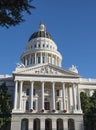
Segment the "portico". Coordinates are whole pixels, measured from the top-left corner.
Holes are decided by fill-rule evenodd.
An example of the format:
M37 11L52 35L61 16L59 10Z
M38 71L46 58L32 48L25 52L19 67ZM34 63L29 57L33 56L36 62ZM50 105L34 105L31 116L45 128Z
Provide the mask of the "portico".
M14 109L15 111L19 111L19 110L23 112L26 111L24 104L26 105L25 101L27 102L28 100L29 104L29 109L27 111L29 110L29 112L42 112L40 111L44 110L44 112L50 112L48 111L55 112L64 112L64 110L68 113L72 112L75 113L81 113L81 108L79 94L80 96L79 89L79 85L77 83L59 82L53 81L55 82L49 81L51 82L47 81L15 81L15 94L14 105ZM50 105L47 108L49 109L47 110L46 111L45 104ZM30 92L29 95L27 94L28 88ZM19 100L18 101L18 96L21 99ZM36 108L34 111L34 104ZM71 94L73 98L70 97ZM57 106L58 104L58 108L57 110ZM26 100L23 99L27 98L26 99ZM33 101L36 100L36 102ZM46 102L48 103L45 103Z

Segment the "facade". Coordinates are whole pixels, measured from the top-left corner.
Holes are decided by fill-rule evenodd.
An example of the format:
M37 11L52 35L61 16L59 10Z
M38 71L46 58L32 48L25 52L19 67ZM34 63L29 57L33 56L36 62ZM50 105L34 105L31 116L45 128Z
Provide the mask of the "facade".
M62 66L62 55L58 51L57 46L54 41L52 37L49 33L47 33L44 25L40 23L39 28L38 32L33 33L29 39L24 52L22 53L21 58L21 62L16 68L11 77L9 76L1 76L0 79L0 83L1 83L6 80L6 83L9 89L9 92L12 96L12 102L13 100L13 95L14 97L14 103L12 113L12 115L11 130L83 130L83 114L81 109L80 96L80 92L83 91L87 93L90 96L96 88L96 79L85 79L80 76L77 69L74 65L68 70L63 69Z

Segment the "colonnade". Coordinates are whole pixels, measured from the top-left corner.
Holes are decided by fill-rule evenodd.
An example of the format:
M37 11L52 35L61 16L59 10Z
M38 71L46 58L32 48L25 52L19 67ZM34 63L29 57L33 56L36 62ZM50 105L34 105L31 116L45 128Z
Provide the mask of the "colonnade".
M48 53L40 52L37 52L33 53L29 55L25 56L22 58L22 62L23 62L25 66L31 65L34 64L32 65L36 64L49 63L54 64L58 66L61 66L61 60L59 56L58 58L58 56L51 53L52 54Z
M15 92L14 103L14 107L15 111L16 109L22 110L22 99L23 85L24 81L15 81ZM73 102L73 112L77 111L81 111L80 95L79 89L79 85L74 83L71 85L72 89L72 96L71 98ZM66 83L62 82L61 81L62 93L62 98L61 96L62 100L62 107L63 105L62 110L64 111L65 109L67 113L68 112L68 108L66 106L66 90L65 92L66 87ZM52 110L56 110L56 93L55 86L56 82L52 82L51 84L53 85L51 86L52 92ZM30 109L33 110L33 106L34 96L33 97L34 93L33 95L34 83L37 81L31 81L30 84ZM41 91L40 89L41 93L41 108L42 106L41 110L44 110L44 91L45 83L47 82L41 82ZM19 105L17 109L17 103L18 91L19 89L19 99L20 97L19 101ZM70 102L72 102L68 100L68 105L69 103ZM69 98L68 96L67 98Z

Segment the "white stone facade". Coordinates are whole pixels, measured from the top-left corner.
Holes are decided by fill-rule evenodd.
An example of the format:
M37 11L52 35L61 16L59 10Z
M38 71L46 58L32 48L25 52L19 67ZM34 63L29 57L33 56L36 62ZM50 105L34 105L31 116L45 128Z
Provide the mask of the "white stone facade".
M12 117L11 130L83 130L83 114L81 108L80 96L80 92L82 91L86 92L90 97L96 88L96 79L85 79L81 78L76 67L74 66L73 66L68 70L63 69L61 66L62 61L62 57L60 53L58 52L57 47L50 34L47 33L43 24L39 24L39 31L36 33L32 34L32 35L27 44L26 47L25 51L22 53L21 58L21 63L17 66L15 71L13 72L14 82L11 79L10 82L16 85L12 85L14 93L11 92L10 92L12 96L14 94L14 104L12 112ZM4 80L8 82L5 77L0 76L0 82L1 84ZM6 85L9 86L11 85Z

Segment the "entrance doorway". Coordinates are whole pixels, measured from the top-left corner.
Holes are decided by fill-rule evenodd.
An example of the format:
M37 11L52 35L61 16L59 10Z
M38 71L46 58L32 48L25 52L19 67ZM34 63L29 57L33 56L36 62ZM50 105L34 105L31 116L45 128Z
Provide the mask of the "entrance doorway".
M52 120L50 119L46 119L45 122L45 130L52 130Z

